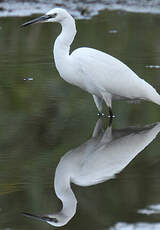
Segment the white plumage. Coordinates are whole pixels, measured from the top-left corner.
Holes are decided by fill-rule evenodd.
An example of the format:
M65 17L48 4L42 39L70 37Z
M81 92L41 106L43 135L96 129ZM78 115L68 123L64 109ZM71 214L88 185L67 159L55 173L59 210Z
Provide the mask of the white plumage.
M26 26L30 24L41 22L57 22L61 24L62 30L60 34L57 38L55 42L54 49L54 58L57 70L62 78L66 81L83 89L88 92L92 94L96 105L100 114L102 114L102 101L104 100L106 104L109 108L110 117L114 116L113 115L112 110L112 99L121 99L134 100L141 99L153 102L160 105L160 96L152 86L142 79L137 76L132 70L123 63L117 59L101 51L91 48L79 48L74 51L70 54L70 46L72 43L76 34L76 30L75 21L73 18L65 9L56 8L51 10L41 17L30 21L23 24L22 26Z
M29 213L25 213L25 215L44 221L54 226L62 226L68 223L71 218L75 215L77 206L77 200L75 195L71 187L71 183L81 186L88 186L97 184L112 179L126 167L147 145L149 145L160 131L160 123L153 124L140 129L133 127L120 130L112 130L111 126L107 128L105 132L103 132L102 125L102 120L98 119L91 138L76 148L69 151L62 157L56 169L54 181L54 186L57 197L62 201L62 208L60 212L47 215L37 216Z

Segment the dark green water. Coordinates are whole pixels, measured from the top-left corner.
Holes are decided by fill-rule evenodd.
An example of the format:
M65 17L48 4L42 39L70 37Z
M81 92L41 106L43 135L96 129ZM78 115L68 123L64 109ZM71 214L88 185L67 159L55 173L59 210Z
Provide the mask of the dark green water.
M84 143L91 137L97 118L97 111L91 96L77 88L66 83L59 76L53 63L52 52L53 41L60 31L60 26L48 24L37 25L20 30L18 26L30 18L1 18L0 23L0 152L0 230L11 229L54 229L51 225L23 217L20 213L24 211L40 214L53 213L62 207L54 192L53 181L55 170L60 159L66 152ZM108 229L120 222L131 223L155 223L160 222L160 214L152 215L142 215L137 213L138 209L143 209L152 204L160 204L160 150L159 136L130 163L116 178L91 187L82 187L73 185L73 189L78 201L77 211L73 219L62 229ZM133 14L107 11L89 21L77 21L77 36L72 47L89 46L105 51L123 61L139 75L150 83L160 92L160 68L146 68L150 65L160 65L160 30L159 26L160 16L147 14ZM113 102L113 109L116 116L113 122L113 129L122 129L131 126L143 126L160 121L160 106L146 102L139 104L130 104L123 102ZM108 121L103 119L104 127L106 129ZM34 78L30 81L25 81L24 78ZM116 30L116 33L109 33L110 30Z

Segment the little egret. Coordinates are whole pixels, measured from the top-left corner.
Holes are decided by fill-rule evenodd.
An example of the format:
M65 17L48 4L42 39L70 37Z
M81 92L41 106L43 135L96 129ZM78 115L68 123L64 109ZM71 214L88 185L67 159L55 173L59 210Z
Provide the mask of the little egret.
M156 136L160 131L160 123L153 124L146 126L142 128L135 128L135 127L118 130L112 130L111 126L108 127L104 133L102 126L102 122L100 118L96 124L91 138L76 148L72 149L66 153L61 159L56 169L54 180L54 184L55 192L57 196L62 202L63 206L61 212L45 215L39 216L28 213L22 213L26 216L46 222L54 226L60 227L66 225L72 218L75 215L77 207L77 199L71 187L71 183L81 186L89 186L104 182L113 178L125 168L147 145L149 145Z
M57 22L61 24L62 30L60 34L57 38L55 42L53 51L54 55L55 64L58 71L61 77L66 81L81 88L82 89L92 94L95 103L99 112L99 115L102 115L102 103L104 100L109 109L109 116L113 118L112 107L112 99L140 100L145 100L153 102L160 105L160 96L153 87L144 80L140 78L127 66L123 63L117 59L101 51L91 48L82 47L77 49L70 54L70 46L72 43L76 34L76 28L75 21L71 15L65 10L60 8L54 8L46 13L46 14L40 17L27 22L21 25L22 27L36 23L45 22Z

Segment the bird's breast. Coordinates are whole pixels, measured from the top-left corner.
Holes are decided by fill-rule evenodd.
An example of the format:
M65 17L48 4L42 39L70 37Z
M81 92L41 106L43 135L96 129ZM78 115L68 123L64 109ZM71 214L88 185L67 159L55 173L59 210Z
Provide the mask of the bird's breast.
M76 62L76 61L71 58L66 58L63 62L56 59L55 63L56 65L56 67L61 77L67 82L73 85L77 86L82 89L92 94L96 94L94 95L100 96L100 94L97 87L98 86L94 86L93 83L84 72L79 66Z

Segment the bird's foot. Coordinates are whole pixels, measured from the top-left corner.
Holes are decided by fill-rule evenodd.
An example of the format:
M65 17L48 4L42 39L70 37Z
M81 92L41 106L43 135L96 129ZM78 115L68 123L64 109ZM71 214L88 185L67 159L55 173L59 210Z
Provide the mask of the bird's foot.
M104 113L97 112L99 113L97 114L99 118L101 118L105 116Z
M110 113L107 117L111 119L111 118L115 118L115 115L114 114L110 115Z
M109 107L109 116L108 114L109 122L109 127L113 125L112 124L113 119L115 116L112 111L112 109L113 108Z
M113 108L109 107L109 113L108 117L111 119L115 117L114 113L113 115L112 109Z
M108 126L111 127L112 125L113 117L109 117L109 121Z

